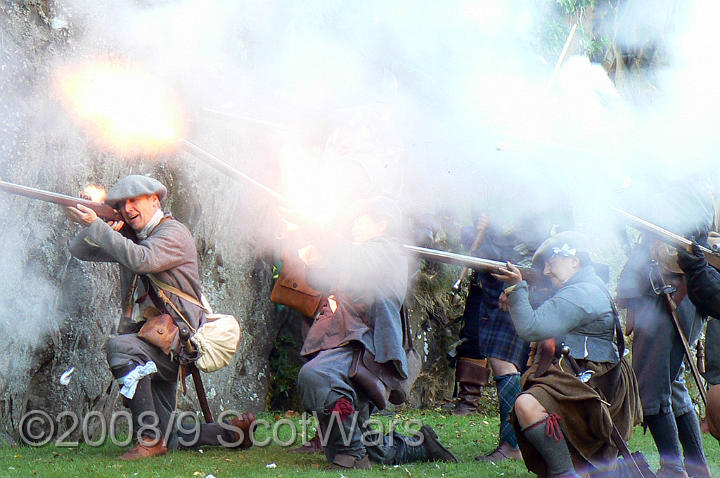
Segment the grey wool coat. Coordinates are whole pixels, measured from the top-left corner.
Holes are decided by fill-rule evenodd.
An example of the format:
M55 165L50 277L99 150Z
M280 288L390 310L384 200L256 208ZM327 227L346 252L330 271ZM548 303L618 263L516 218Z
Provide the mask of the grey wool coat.
M134 242L113 229L101 219L97 219L78 234L69 245L71 254L80 260L107 262L116 262L120 265L121 279L121 297L126 297L134 274L153 274L162 282L169 284L198 299L201 297L201 286L198 267L197 253L193 237L186 226L174 219L162 221L146 239ZM193 328L197 328L203 318L203 311L195 305L168 293L170 299L189 321ZM146 284L138 280L138 297L145 293ZM148 299L139 304L141 310L154 304Z
M615 363L619 361L618 349L614 341L615 329L615 320L609 296L601 279L595 274L592 266L585 266L573 276L549 299L534 311L529 303L527 282L522 281L509 295L511 317L519 336L528 341L540 341L554 337L560 342L564 342L570 349L570 353L574 358L598 362Z

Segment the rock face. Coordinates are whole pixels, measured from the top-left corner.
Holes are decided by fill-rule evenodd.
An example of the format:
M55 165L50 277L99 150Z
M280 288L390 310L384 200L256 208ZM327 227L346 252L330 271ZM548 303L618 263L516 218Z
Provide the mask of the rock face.
M151 174L168 186L169 194L164 206L189 227L196 239L205 294L217 312L235 315L241 324L243 340L235 361L225 369L203 376L210 405L216 415L222 410L263 411L268 387L267 359L278 329L275 308L268 300L272 283L271 266L261 259L264 250L250 241L247 229L255 228L266 212L260 200L254 202L235 185L226 182L215 171L199 168L193 157L159 158L154 162L116 157L92 149L86 139L62 118L59 108L44 96L53 57L69 47L67 31L52 29L43 13L49 6L43 2L14 2L14 6L3 6L0 21L4 40L1 82L3 123L1 134L0 179L76 196L88 182L110 187L118 178L131 173ZM0 267L3 277L0 298L0 431L8 442L17 439L23 417L32 430L52 429L58 437L67 431L72 440L97 430L97 420L83 423L89 412L98 412L106 417L119 406L117 386L113 385L101 347L120 317L117 265L81 262L71 257L66 245L80 227L66 220L59 206L0 193ZM42 425L27 421L32 410L42 411L51 423ZM190 394L180 407L197 410L193 388L188 379ZM67 385L60 384L62 374L74 368ZM207 145L214 146L212 137L207 136Z

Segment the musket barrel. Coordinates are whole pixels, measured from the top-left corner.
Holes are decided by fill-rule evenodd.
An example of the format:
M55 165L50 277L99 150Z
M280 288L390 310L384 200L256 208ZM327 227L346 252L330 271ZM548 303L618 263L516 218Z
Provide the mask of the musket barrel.
M671 241L676 245L680 245L686 248L686 249L692 246L692 241L671 231L665 229L641 218L633 215L623 210L614 207L611 208L621 215L630 222L633 226L645 231L659 235Z
M628 220L633 227L652 234L661 240L670 244L676 247L683 247L687 252L692 252L693 245L693 241L645 220L639 217L633 215L623 210L613 207L612 209ZM720 268L720 255L717 253L701 245L695 245L705 256L706 259L713 267Z
M505 263L497 261L470 256L444 251L409 245L404 245L404 248L423 258L477 269L488 270L495 270L499 268L504 268Z
M444 251L409 245L403 245L405 249L424 259L433 260L491 272L506 268L506 263L498 261L470 256ZM538 275L537 271L529 267L517 266L522 274L524 279L532 281L536 279Z
M3 181L0 181L0 188L10 193L35 199L39 199L48 202L53 202L57 204L64 204L70 202L77 202L80 198L73 197L71 196L20 185Z
M94 210L98 217L108 220L122 220L121 215L114 209L108 205L85 199L71 196L35 188L2 181L0 181L0 189L10 193L57 204L67 207L73 207L80 203Z
M217 157L185 139L181 139L180 144L184 150L193 155L208 162L212 166L233 179L246 181L254 185L268 194L284 203L289 204L288 199L281 194L228 164Z

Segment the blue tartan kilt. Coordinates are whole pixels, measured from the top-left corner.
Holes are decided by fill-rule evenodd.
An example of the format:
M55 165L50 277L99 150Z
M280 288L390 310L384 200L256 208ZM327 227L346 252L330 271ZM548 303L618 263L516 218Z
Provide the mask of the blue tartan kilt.
M508 312L502 311L494 304L487 304L488 297L473 286L468 296L464 313L464 325L460 333L460 337L469 339L458 350L460 356L474 358L482 358L491 357L510 362L516 365L519 371L523 371L526 367L529 351L529 344L518 337Z

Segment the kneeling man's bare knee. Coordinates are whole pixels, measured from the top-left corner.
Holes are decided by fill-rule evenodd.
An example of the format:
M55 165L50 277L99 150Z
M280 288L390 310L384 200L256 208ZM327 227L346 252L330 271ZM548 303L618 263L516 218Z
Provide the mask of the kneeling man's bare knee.
M526 393L518 395L514 406L516 415L521 426L526 426L544 418L548 413L543 406L539 403L535 397Z

